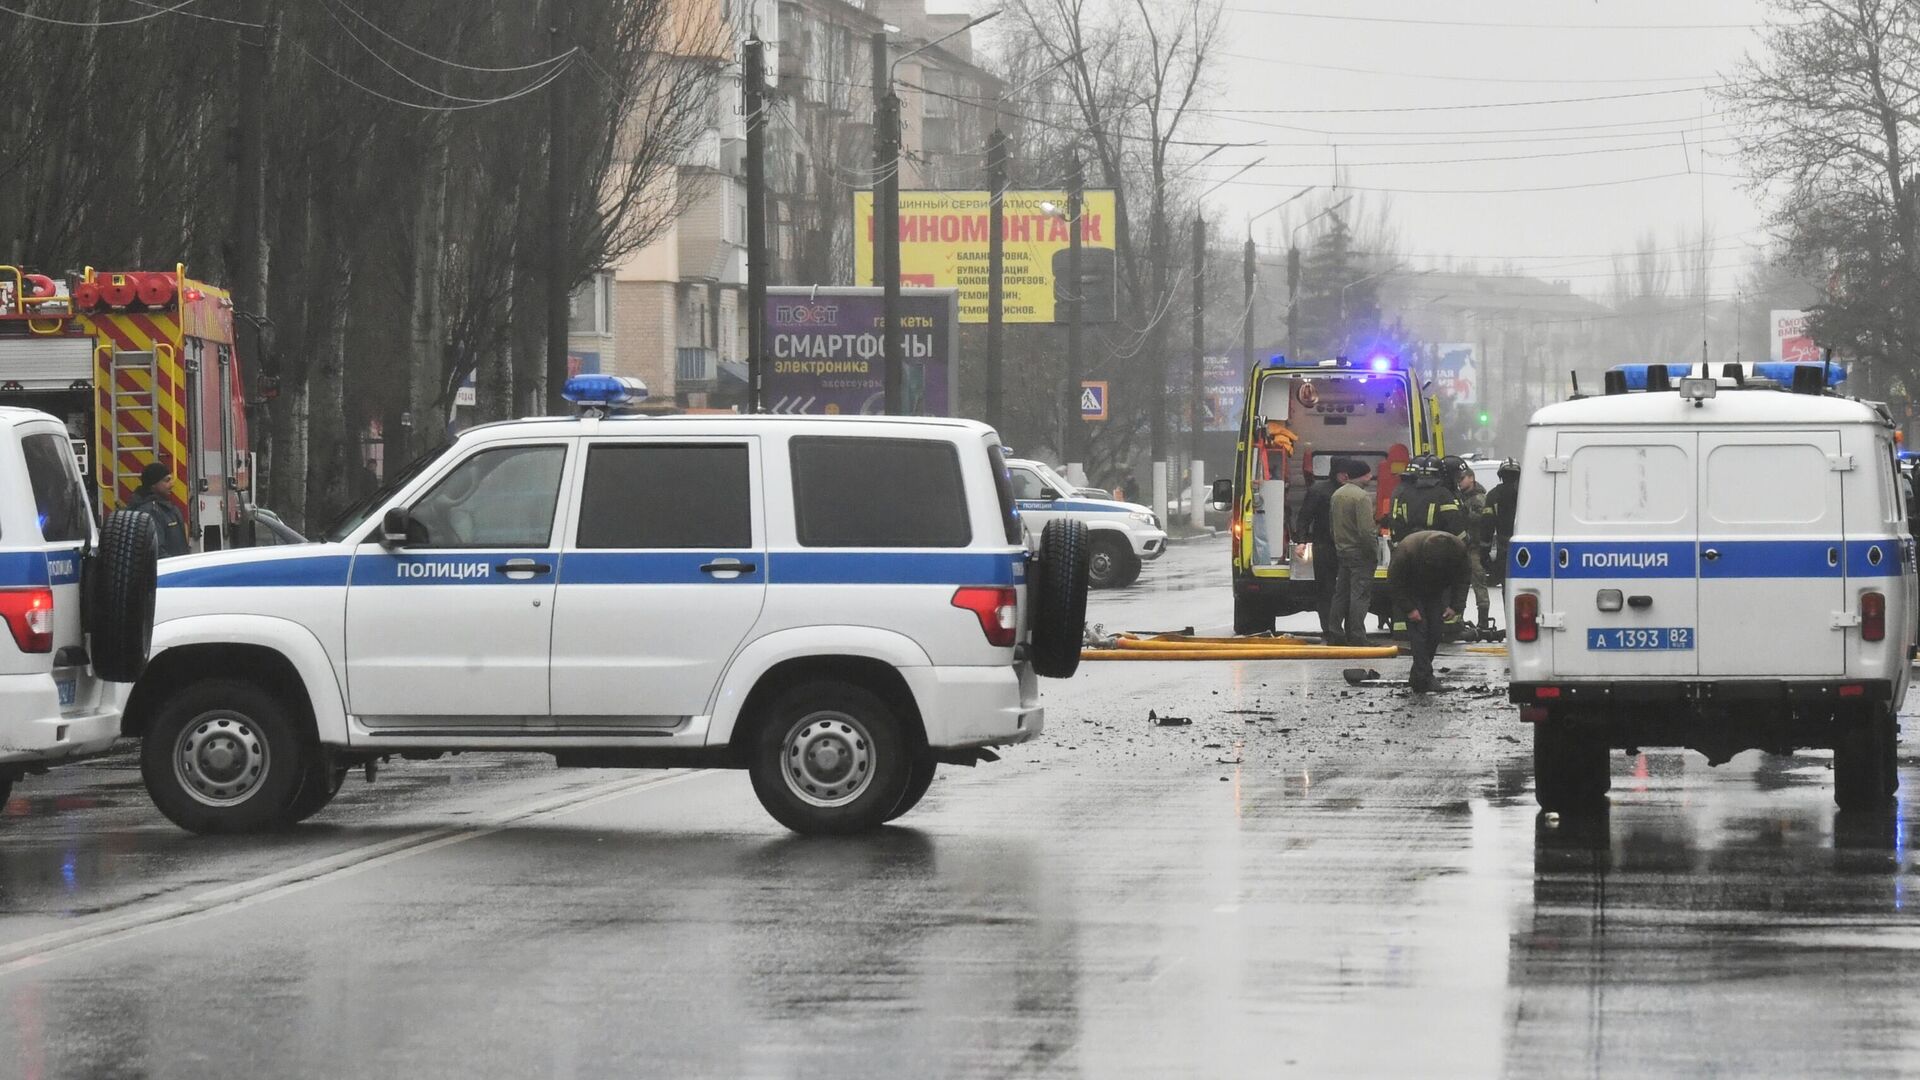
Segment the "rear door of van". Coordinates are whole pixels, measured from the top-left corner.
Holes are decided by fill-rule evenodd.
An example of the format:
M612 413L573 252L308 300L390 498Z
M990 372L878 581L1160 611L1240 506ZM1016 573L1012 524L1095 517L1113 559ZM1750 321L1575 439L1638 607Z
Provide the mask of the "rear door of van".
M1704 675L1755 678L1778 676L1839 676L1844 674L1846 635L1834 627L1834 616L1846 610L1845 553L1839 431L1706 432L1700 435L1700 672Z
M1656 678L1691 677L1698 672L1696 640L1701 609L1696 554L1698 526L1694 472L1699 437L1692 432L1651 431L1559 433L1552 468L1555 474L1554 541L1550 552L1553 596L1543 607L1560 625L1554 648L1554 671L1560 677Z

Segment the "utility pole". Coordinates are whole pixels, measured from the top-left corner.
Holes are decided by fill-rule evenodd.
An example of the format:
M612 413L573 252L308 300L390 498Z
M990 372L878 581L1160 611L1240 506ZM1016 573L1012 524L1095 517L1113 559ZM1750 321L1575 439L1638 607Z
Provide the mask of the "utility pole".
M1189 436L1189 459L1196 461L1200 460L1202 431L1204 427L1202 403L1204 395L1204 306L1206 225L1203 218L1196 216L1193 224L1192 245L1193 270L1191 348L1191 416Z
M1254 367L1253 344L1253 304L1256 269L1256 244L1250 235L1244 245L1243 271L1245 308L1242 327L1243 375L1250 375Z
M899 415L903 412L904 372L903 356L904 346L899 315L901 300L899 220L899 184L901 104L899 97L889 85L884 96L876 126L882 129L887 155L885 170L879 178L879 196L876 212L883 241L882 289L883 293L884 410L886 415Z
M884 111L890 87L887 37L884 31L876 31L871 36L872 89L875 120L873 139L873 225L870 240L872 248L872 285L877 287L883 284L885 276L885 233L880 226L882 203L881 192L882 180L897 164L897 158L889 152L887 133L880 120Z
M990 196L989 219L987 344L986 348L986 397L984 417L988 425L998 430L1002 422L1003 392L1004 285L1002 280L1004 259L1004 198L1007 186L1007 141L1004 132L996 126L989 139L987 150L987 166Z
M1085 423L1080 417L1080 403L1082 371L1081 356L1084 280L1082 268L1082 236L1081 221L1084 199L1084 170L1077 150L1070 164L1067 216L1069 232L1068 292L1069 314L1066 367L1066 391L1071 406L1067 416L1067 433L1062 450L1069 464L1083 464L1085 442L1082 429Z
M1301 261L1298 246L1290 246L1287 259L1288 304L1287 319L1287 353L1290 360L1299 361L1297 341L1298 315L1297 301L1299 284L1301 277Z
M748 367L747 412L764 412L764 337L767 281L766 202L764 130L766 117L764 47L755 29L743 45L743 101L746 124L747 268L747 329Z
M561 395L568 376L568 338L570 307L570 195L572 188L572 154L568 133L570 80L564 71L556 75L548 87L549 132L547 192L546 250L546 397L549 414L563 413L567 406ZM549 56L558 56L570 36L569 11L572 0L548 0Z

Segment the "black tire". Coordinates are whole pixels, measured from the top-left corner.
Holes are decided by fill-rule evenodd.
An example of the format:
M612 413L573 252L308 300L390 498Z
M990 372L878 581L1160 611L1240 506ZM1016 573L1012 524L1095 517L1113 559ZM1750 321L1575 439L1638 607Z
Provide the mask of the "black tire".
M1234 606L1233 624L1235 636L1271 633L1275 630L1276 615L1271 610L1248 598L1237 596L1233 600Z
M809 835L844 835L873 831L889 820L909 786L914 754L901 721L883 699L863 687L842 682L820 681L802 684L783 693L757 723L750 749L749 772L755 793L768 813L793 832Z
M12 787L14 782L11 778L0 778L0 808L4 808L5 804L9 801Z
M102 529L99 547L88 556L83 571L82 600L83 620L90 635L90 655L94 672L102 680L125 683L136 682L146 666L152 636L156 580L155 532L152 519L144 513L123 510L109 514Z
M300 728L291 709L277 697L252 682L212 678L187 685L161 702L143 739L140 765L146 788L157 808L176 825L199 834L224 834L269 831L287 826L317 749Z
M1067 678L1076 672L1085 635L1085 614L1089 586L1090 540L1086 525L1072 520L1054 520L1044 527L1036 557L1029 564L1027 587L1031 610L1029 650L1036 673L1044 677Z
M299 791L289 807L287 818L289 824L302 822L327 806L342 787L349 770L346 764L336 764L325 753L315 753L309 763Z
M1125 588L1138 579L1141 568L1140 560L1134 554L1128 541L1123 537L1109 533L1094 534L1090 547L1088 578L1089 587L1095 589Z
M899 801L889 813L886 820L891 821L903 816L917 805L928 791L937 771L937 763L929 759L917 759L911 764L908 784Z
M1607 746L1597 731L1584 729L1563 715L1550 715L1534 724L1534 755L1536 799L1542 810L1563 814L1593 812L1606 807L1606 795L1611 785Z
M1846 710L1836 717L1837 731L1834 758L1835 803L1840 810L1878 812L1889 809L1897 787L1897 730L1890 710L1884 705L1876 704L1859 710Z

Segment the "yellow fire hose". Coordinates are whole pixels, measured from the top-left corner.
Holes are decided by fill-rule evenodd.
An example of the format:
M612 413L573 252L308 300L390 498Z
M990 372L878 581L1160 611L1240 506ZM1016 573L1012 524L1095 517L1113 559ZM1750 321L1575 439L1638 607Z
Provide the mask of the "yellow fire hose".
M1116 638L1111 648L1083 649L1082 660L1133 661L1232 661L1236 660L1389 659L1400 655L1396 646L1361 647L1312 645L1296 637L1192 638L1176 635L1163 635L1150 639L1122 636Z
M1255 648L1259 649L1321 647L1304 640L1292 637L1250 638L1191 638L1167 636L1146 639L1124 636L1115 638L1114 648L1147 651L1189 651L1199 648L1210 649L1221 648L1242 649Z

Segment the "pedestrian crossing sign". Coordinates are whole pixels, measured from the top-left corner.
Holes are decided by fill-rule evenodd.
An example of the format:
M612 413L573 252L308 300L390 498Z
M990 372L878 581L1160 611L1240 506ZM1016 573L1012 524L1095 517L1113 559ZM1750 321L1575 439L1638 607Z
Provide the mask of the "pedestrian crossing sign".
M1099 422L1108 420L1108 393L1109 385L1107 381L1083 381L1081 385L1080 408L1082 419L1088 422Z

